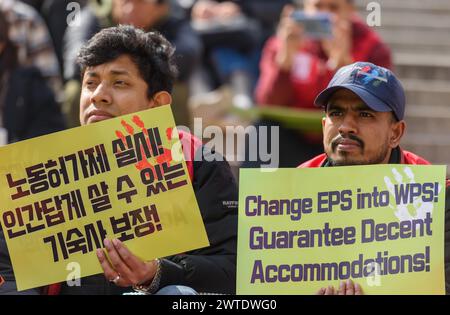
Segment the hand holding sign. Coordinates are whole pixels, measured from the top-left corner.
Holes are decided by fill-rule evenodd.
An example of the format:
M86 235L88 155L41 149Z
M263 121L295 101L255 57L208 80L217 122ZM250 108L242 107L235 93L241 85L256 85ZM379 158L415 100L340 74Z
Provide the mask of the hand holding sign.
M349 279L346 281L341 281L338 290L337 290L332 286L331 285L325 288L320 288L316 294L317 295L362 295L363 293L361 286L357 283L353 283L353 281Z
M152 280L156 273L157 267L155 261L145 262L130 252L126 246L123 243L116 239L112 240L105 239L104 244L109 256L110 262L108 260L104 252L100 249L97 250L97 256L104 272L106 278L121 287L129 287L137 284L141 284Z
M7 241L18 289L22 290L65 281L67 277L67 264L75 262L81 266L80 278L102 272L119 286L128 286L142 283L153 278L156 269L155 262L143 262L209 245L207 237L192 187L189 182L188 171L183 161L171 162L170 149L178 139L178 134L164 137L163 131L172 130L175 126L169 107L164 106L146 111L14 144L0 148L0 195L1 199L0 220ZM106 241L107 261L102 242L105 238L121 240L116 244ZM174 222L173 218L181 214L184 219ZM187 234L190 238L179 238ZM126 242L126 247L120 242Z

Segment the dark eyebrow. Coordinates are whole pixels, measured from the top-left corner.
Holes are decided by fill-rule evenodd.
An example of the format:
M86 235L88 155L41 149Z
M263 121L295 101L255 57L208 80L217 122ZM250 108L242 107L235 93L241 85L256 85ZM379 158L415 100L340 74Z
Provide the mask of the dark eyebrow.
M117 75L115 76L121 75L125 75L130 76L130 73L126 70L112 70L109 72L113 75Z
M369 107L365 104L364 103L361 103L357 104L353 106L352 105L352 110L359 111L366 111L375 112L374 110Z
M126 70L112 70L111 69L110 74L117 76L122 75L130 76L130 72L129 72ZM97 72L93 71L86 71L86 75L90 77L99 78L100 76Z
M335 103L328 103L326 107L325 108L325 112L331 110L342 110L343 108L343 107Z
M93 71L86 71L85 75L90 77L99 78L99 74L97 72Z

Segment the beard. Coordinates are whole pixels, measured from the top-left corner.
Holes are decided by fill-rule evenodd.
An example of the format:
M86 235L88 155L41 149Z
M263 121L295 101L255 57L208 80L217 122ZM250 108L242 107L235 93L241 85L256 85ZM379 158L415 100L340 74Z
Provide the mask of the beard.
M328 159L330 163L330 165L335 166L342 166L363 165L380 164L385 160L387 153L388 155L388 150L387 148L386 152L380 152L380 154L366 160L356 160L352 158L349 154L342 154L345 158L338 160L331 159L328 155Z
M335 159L331 158L331 155L326 152L329 162L331 166L342 166L361 165L380 164L384 162L389 152L389 146L387 140L384 144L373 156L365 158L364 153L365 145L363 141L357 137L353 135L349 135L348 138L352 140L356 141L360 144L361 152L363 159L359 160L354 158L353 154L346 152L340 152L340 159ZM344 139L340 134L331 141L331 149L334 154L336 152L336 148L340 140Z

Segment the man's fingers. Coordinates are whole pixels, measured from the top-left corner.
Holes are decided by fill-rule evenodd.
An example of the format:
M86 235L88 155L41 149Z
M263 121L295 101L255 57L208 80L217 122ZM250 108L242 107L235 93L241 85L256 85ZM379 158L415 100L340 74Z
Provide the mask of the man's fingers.
M154 276L157 270L157 265L155 260L150 262L146 262L142 261L139 257L135 256L120 240L114 239L112 242L118 254L127 267L130 271L127 278L130 283L135 285L136 284L145 282L151 280Z
M352 280L350 279L348 279L346 285L346 289L345 294L348 295L354 295L354 285Z
M326 290L326 288L320 288L316 293L316 295L324 295Z
M138 270L144 267L144 262L142 261L129 251L125 244L124 244L120 241L116 239L115 239L113 240L112 241L113 245L118 253L122 260L130 270Z
M346 293L346 285L345 281L341 281L340 284L338 292L338 295L345 295Z
M316 295L361 295L363 294L361 286L359 284L355 283L350 279L346 280L348 281L341 281L338 288L336 289L331 285L325 288L323 288L319 289L316 293Z
M362 287L357 283L355 283L355 295L361 295L363 294Z
M118 274L111 266L105 254L102 249L97 249L96 253L101 266L104 272L105 278L110 281L111 281L116 278Z
M334 295L335 293L334 287L330 285L330 286L327 287L325 291L325 294L323 295Z
M129 279L131 275L131 271L122 259L121 257L110 240L106 239L105 238L104 243L105 247L107 251L111 264L115 271L120 274L121 277L125 279Z

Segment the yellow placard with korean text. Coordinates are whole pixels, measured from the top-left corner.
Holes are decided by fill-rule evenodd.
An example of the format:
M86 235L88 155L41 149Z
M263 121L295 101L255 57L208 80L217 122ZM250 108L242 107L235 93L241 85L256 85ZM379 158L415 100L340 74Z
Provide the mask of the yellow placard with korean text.
M10 255L17 283L18 291L65 281L73 269L74 263L79 265L80 277L101 273L102 269L95 254L96 248L103 248L103 238L119 238L136 255L145 260L176 254L203 247L210 246L193 189L170 107L163 106L156 108L16 143L0 148L0 220Z

